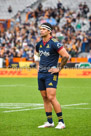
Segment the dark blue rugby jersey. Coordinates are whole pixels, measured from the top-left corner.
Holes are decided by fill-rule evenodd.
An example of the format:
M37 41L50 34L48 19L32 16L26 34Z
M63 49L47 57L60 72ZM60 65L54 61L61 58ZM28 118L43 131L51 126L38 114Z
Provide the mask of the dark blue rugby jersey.
M39 72L44 72L42 73L48 72L48 70L52 67L57 67L58 60L59 56L58 51L63 48L63 45L56 40L57 39L51 38L44 46L43 44L43 40L41 40L41 41L37 43L36 47L36 51L39 53L40 57L39 68Z

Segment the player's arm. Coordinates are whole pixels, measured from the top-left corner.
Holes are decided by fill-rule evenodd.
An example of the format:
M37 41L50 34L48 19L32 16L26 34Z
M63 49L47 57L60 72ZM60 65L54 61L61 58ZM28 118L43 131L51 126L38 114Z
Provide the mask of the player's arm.
M57 73L61 71L61 68L62 70L64 66L67 62L69 58L69 55L65 48L63 48L58 51L58 52L60 56L62 56L61 64L60 64L58 68L52 68L48 71L51 72L53 75L53 73Z
M63 69L64 66L67 62L70 56L66 50L65 48L61 48L63 49L59 50L59 52L58 52L61 57L62 55L62 59L61 62L59 66L59 72L62 68Z

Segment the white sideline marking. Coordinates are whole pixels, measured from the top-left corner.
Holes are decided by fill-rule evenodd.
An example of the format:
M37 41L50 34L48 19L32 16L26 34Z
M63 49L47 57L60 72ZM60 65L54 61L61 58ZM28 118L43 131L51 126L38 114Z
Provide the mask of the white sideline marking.
M34 85L30 86L23 84L16 84L8 85L10 84L7 85L0 85L0 87L15 87L19 86L28 87L34 87L32 88L37 87L39 87Z
M40 108L36 108L26 109L16 110L4 111L2 112L5 113L13 112L22 111L26 111L33 110L44 109L44 107L38 107ZM83 109L84 110L91 109L91 108L74 108L66 107L62 107L65 109Z
M67 106L73 106L84 105L88 105L88 103L81 103L77 104L72 104L66 105L62 105L62 107Z
M22 84L13 84L11 85L0 85L0 87L11 87L22 86L26 86Z
M3 109L5 108L10 110L6 111L2 111L7 113L8 112L14 112L21 111L34 110L41 109L45 108L40 106L44 106L44 104L32 103L0 103L0 108L4 108ZM24 108L28 108L26 107L31 107L31 109L22 109ZM11 109L15 109L16 110L11 110Z
M74 87L70 86L72 87L66 86L60 86L61 90L63 88L72 88L72 89L76 88L80 89L78 88L91 88L90 86L86 87L78 87L80 86L76 87L78 86L72 86ZM24 85L24 87L34 87L32 88L37 87L39 86L31 85Z
M32 103L0 103L0 108L5 109L3 108L8 109L21 109L29 107L30 108L31 106L31 108L35 107L39 108L38 107L44 106L44 104Z
M44 107L38 107L40 108L36 108L26 109L16 110L4 111L3 110L4 113L13 112L22 111L35 110L40 109L44 109Z
M16 109L25 108L23 107L0 107L0 108L5 109L3 108L8 109Z
M24 111L33 110L44 109L44 104L32 103L0 103L0 108L14 109L16 110L13 110L3 111L4 113L15 112L20 111ZM80 103L76 104L72 104L66 105L62 105L62 108L67 109L82 109L86 110L87 109L91 109L91 108L79 108L69 107L71 106L75 106L84 105L88 105L88 103ZM24 109L18 109L21 108L27 108L25 107L30 107L32 108Z
M33 103L0 103L0 108L10 108L11 109L18 108L31 107L32 106L33 107L38 106L36 107L41 106L43 106L43 104ZM66 105L62 105L62 107L67 106L73 106L84 105L88 105L88 103L81 103L77 104L72 104Z
M33 103L0 103L0 107L24 107L37 106L43 106L43 104Z
M72 89L77 88L91 88L91 86L82 86L84 87L75 86L71 87L73 86L60 86L60 88L74 88Z
M14 87L18 86L29 87L34 87L32 88L37 87L39 86L32 85L20 84L13 84L11 85L7 84L5 85L0 85L0 87ZM75 86L70 86L72 87L66 86L60 86L60 88L91 88L91 86L83 87L81 87L77 86L79 87Z
M82 109L80 110L84 109L83 110L91 109L91 108L78 108L66 107L62 107L65 109Z

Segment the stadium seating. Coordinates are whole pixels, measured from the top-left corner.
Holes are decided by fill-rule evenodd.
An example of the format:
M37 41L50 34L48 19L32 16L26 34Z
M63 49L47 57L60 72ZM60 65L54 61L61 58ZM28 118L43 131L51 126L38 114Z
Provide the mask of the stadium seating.
M71 9L77 9L80 2L85 2L89 5L89 9L91 6L91 0L60 0L63 4L65 7L69 7ZM59 0L47 0L43 2L43 6L44 8L51 7L56 7L56 5L58 1ZM91 11L90 10L90 12L91 12Z
M0 19L3 19L1 18L5 19L9 19L16 15L16 14L18 11L22 11L27 7L25 6L29 6L38 1L39 0L35 0L31 1L32 0L26 0L26 3L25 0L0 0ZM85 2L85 0L75 0L77 1L73 0L69 0L68 2L68 0L62 1L64 0L61 1L65 7L69 7L73 9L77 9L78 5L78 3L83 2ZM57 7L57 4L58 0L51 0L53 1L49 0L44 0L46 1L42 0L44 1L42 3L44 8L51 7ZM13 12L12 13L8 13L8 7L11 5ZM91 4L90 0L87 0L86 2L89 6L90 8Z
M31 5L38 0L32 0L34 1L30 0L25 0L27 1L23 0L0 0L0 19L9 19L15 15L16 15L17 12L20 11L24 10L26 7L26 6L30 6ZM8 7L11 6L13 11L14 12L10 13L8 11Z

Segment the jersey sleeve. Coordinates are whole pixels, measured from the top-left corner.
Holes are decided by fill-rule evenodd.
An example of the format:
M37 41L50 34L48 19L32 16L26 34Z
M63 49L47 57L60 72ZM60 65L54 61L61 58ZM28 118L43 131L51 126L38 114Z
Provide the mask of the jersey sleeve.
M58 52L63 48L63 44L58 42L55 42L54 45L55 50Z

